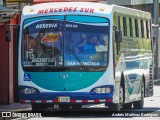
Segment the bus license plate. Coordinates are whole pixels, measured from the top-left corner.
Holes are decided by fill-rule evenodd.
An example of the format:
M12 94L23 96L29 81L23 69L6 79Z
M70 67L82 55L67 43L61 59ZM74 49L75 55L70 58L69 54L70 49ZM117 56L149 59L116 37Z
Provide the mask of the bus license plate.
M70 102L70 97L66 96L59 96L58 98L58 102Z

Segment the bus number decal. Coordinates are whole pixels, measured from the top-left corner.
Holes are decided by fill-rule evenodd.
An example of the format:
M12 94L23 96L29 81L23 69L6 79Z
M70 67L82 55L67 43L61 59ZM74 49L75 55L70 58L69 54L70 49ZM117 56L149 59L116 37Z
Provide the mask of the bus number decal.
M33 51L34 50L29 50L31 51L26 51L25 56L26 59L33 59L35 57Z

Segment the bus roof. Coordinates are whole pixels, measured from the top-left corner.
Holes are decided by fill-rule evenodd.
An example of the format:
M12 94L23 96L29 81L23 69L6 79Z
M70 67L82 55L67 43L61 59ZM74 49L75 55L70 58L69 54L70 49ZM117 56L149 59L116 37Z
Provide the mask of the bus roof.
M41 15L58 14L83 14L87 15L85 14L92 15L96 14L100 13L98 14L110 13L112 9L112 6L100 3L86 2L53 2L49 3L43 3L30 6L25 6L22 12L23 15L34 15L36 14Z
M53 2L49 3L43 3L30 6L25 6L22 12L23 17L24 16L33 15L43 15L64 14L80 14L89 15L106 14L111 14L111 12L116 12L122 14L126 14L131 16L135 16L147 19L151 19L151 17L150 13L138 10L125 7L114 5L108 5L103 3L85 2Z

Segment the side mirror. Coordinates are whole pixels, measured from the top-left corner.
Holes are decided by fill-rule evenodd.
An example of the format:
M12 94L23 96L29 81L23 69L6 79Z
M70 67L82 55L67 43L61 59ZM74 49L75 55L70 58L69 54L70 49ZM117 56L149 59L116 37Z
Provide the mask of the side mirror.
M10 42L11 40L11 33L9 28L6 28L5 33L5 38L7 42Z
M120 42L118 43L122 42L122 31L118 29L116 29L115 34L115 38L116 42Z
M140 63L140 69L144 69L144 64L142 63Z

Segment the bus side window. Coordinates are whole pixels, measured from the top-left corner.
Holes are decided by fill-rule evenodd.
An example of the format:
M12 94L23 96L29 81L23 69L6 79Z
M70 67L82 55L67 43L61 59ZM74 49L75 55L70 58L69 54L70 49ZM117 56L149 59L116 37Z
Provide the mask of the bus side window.
M118 16L118 28L121 29L120 22L120 16Z
M141 30L142 38L144 38L144 27L143 20L140 20L141 26Z
M150 21L146 21L146 28L147 32L146 30L147 34L147 38L150 38L150 30L151 24L150 26Z
M130 30L130 37L133 37L133 29L132 22L132 18L129 18L129 22Z
M139 37L139 28L138 19L135 19L135 27L136 37Z
M123 35L126 36L127 36L127 28L126 17L123 17L123 31L124 31Z

